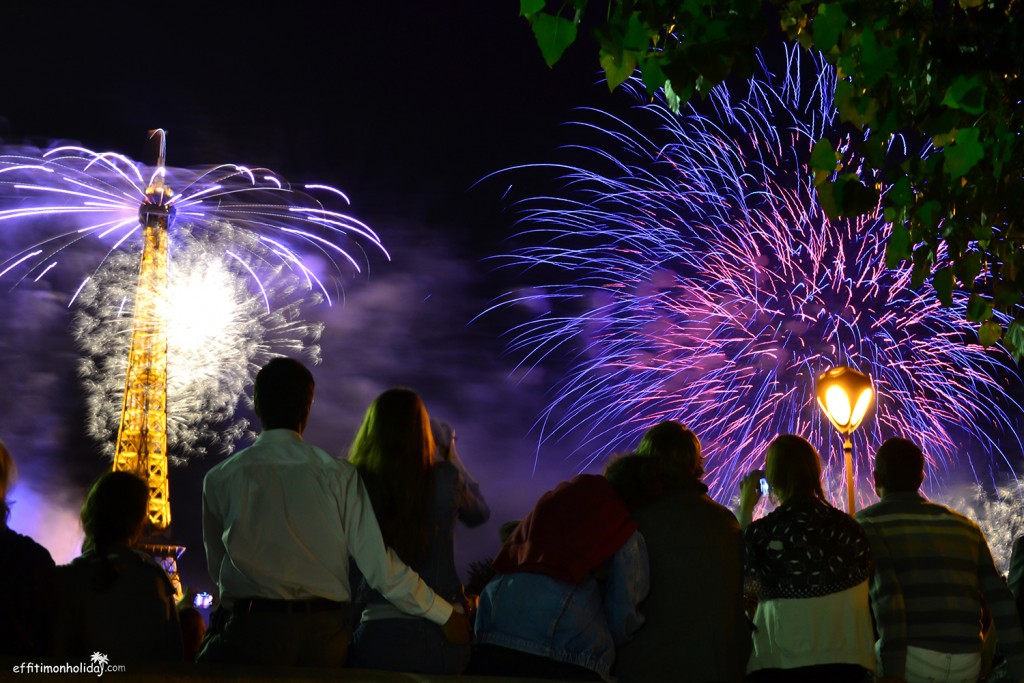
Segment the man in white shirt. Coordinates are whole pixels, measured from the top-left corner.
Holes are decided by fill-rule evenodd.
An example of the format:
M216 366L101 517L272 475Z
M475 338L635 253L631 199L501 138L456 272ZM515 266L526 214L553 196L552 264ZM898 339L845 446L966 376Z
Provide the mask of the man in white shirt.
M437 622L453 642L469 642L468 618L435 593L384 544L370 500L354 467L301 440L313 400L314 382L310 371L293 358L273 358L257 375L254 392L255 408L263 429L256 442L208 471L203 488L203 531L209 571L219 588L221 601L231 614L220 630L207 639L198 661L317 666L343 666L349 642L351 589L347 572L351 556L371 585L402 611Z

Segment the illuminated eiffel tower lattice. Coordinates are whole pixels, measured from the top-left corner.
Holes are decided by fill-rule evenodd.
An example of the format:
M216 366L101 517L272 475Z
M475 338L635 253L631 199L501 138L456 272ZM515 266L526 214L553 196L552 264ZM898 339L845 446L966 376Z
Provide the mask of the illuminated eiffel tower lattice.
M167 332L162 315L166 296L169 226L173 219L172 190L164 185L165 144L163 130L152 133L159 143L158 167L146 189L146 198L140 207L139 220L144 232L144 244L138 278L124 396L113 466L113 470L132 472L145 480L149 486L147 538L143 547L166 569L179 598L182 590L176 562L185 549L167 542L171 517L168 477L167 438Z

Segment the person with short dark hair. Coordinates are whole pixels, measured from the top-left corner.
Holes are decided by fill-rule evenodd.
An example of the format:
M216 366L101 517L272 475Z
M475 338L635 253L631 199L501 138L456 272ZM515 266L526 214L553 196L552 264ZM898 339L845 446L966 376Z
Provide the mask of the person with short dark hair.
M677 421L659 422L645 432L633 458L627 457L614 461L605 472L635 510L632 515L646 543L650 569L650 592L639 608L645 622L632 639L618 647L614 673L624 683L666 683L682 680L692 683L735 682L742 681L751 648L750 627L743 610L742 542L740 528L732 512L710 499L701 478L704 473L701 443L696 434ZM635 476L619 484L619 470L635 470Z
M54 655L85 658L95 652L106 654L111 663L139 661L179 662L182 658L182 639L174 598L174 589L164 569L148 554L133 547L139 542L148 519L149 488L145 481L130 472L112 471L100 477L91 488L82 507L81 519L84 532L83 553L69 564L58 568L58 613Z
M8 493L17 479L17 470L14 459L4 442L0 439L0 606L0 656L22 656L46 654L50 647L54 615L55 564L49 552L30 537L18 533L9 527L10 504Z
M765 471L753 470L741 482L740 524L744 529L746 573L756 585L758 602L754 614L753 651L748 664L748 680L756 682L817 683L821 681L859 683L869 679L874 668L873 635L868 597L868 580L872 570L865 533L851 517L828 503L821 484L821 463L815 447L797 435L779 435L767 448ZM766 478L777 509L752 522L752 510L761 497L761 478Z
M1024 639L1012 595L995 567L985 538L978 525L963 515L925 499L919 491L925 476L925 459L920 447L906 438L888 438L875 454L874 483L880 501L855 514L868 536L875 565L870 594L878 635L877 648L879 681L976 681L981 667L982 637L980 623L985 599L998 629L999 645L1016 680L1024 680Z
M203 530L209 571L219 588L221 600L230 613L220 628L211 628L198 661L311 666L341 666L345 663L351 631L351 589L348 572L350 556L371 585L403 612L441 624L446 637L457 642L469 641L469 619L431 589L385 545L367 492L354 467L303 441L302 435L309 418L315 387L312 374L300 362L289 358L274 358L257 373L253 402L263 428L255 443L209 470L203 485Z

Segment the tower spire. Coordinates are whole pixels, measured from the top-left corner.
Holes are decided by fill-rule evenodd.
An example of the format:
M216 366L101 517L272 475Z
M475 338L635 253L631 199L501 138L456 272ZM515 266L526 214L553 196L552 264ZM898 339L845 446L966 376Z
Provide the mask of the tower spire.
M164 315L167 283L168 230L173 219L172 190L165 185L165 132L159 129L150 132L150 139L159 138L158 162L139 210L139 221L145 237L137 285L125 388L113 466L114 471L129 471L143 478L149 486L148 519L150 534L165 532L171 523L168 477L166 392L167 388L167 333ZM179 593L180 588L175 561L184 549L176 546L149 546L148 549L169 573Z

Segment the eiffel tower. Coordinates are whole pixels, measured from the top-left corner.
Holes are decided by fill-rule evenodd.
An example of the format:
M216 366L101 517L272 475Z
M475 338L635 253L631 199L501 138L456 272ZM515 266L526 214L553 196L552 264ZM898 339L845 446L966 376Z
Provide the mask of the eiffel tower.
M164 185L165 138L163 130L154 130L151 135L159 144L157 169L145 191L145 199L139 209L139 220L144 232L144 245L138 277L125 388L113 466L113 470L133 472L147 482L149 489L147 531L143 546L167 571L179 599L183 593L176 563L186 548L169 543L171 516L168 481L166 392L167 388L167 333L162 311L166 294L169 227L173 219L172 190Z

